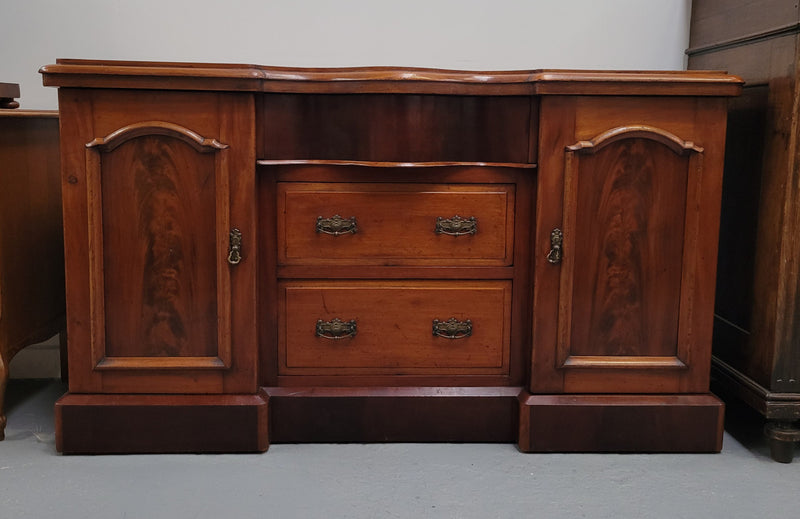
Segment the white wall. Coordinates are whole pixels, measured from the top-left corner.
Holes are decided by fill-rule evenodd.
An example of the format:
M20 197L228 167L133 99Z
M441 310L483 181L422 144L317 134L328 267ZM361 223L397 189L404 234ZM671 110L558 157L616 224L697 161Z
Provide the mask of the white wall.
M38 68L60 57L110 59L231 62L295 66L347 66L390 65L485 70L547 68L640 69L683 69L687 43L691 0L191 0L0 0L0 82L21 83L23 109L56 109L56 89L42 87ZM50 341L50 363L33 347L22 351L11 364L12 377L58 377L58 343Z
M0 18L0 81L21 83L23 108L56 108L55 89L42 87L38 68L60 57L109 59L209 61L302 66L342 66L387 65L469 69L592 68L609 69L684 69L683 52L687 45L690 0L191 0L3 0Z

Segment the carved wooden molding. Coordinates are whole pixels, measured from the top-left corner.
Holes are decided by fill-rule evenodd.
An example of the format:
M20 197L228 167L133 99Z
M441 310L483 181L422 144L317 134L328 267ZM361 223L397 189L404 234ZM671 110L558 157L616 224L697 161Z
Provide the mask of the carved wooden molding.
M375 161L340 160L300 159L263 159L257 161L257 165L262 166L320 165L325 166L349 166L373 168L426 168L449 167L488 167L534 169L538 166L534 163L487 162L461 161L439 161L417 162Z
M97 138L86 144L86 148L94 148L102 152L110 152L122 144L134 138L152 135L159 135L177 138L185 142L201 153L210 153L230 147L212 138L206 138L189 129L179 125L162 121L146 121L125 126L101 138Z
M608 355L604 356L584 356L568 355L564 358L559 360L559 367L580 368L619 369L688 369L688 366L680 358L673 356L612 356Z
M632 138L646 138L665 145L678 155L684 156L692 152L703 153L704 149L696 145L691 141L685 141L668 131L647 125L632 125L613 128L602 133L588 141L581 141L566 147L567 151L585 154L593 154L608 145L623 139Z
M470 94L485 95L491 92L507 95L554 94L585 94L618 95L623 87L629 94L632 88L640 94L659 95L739 95L742 85L741 79L719 72L705 71L598 71L558 70L466 71L425 68L371 67L321 68L276 67L234 64L117 61L59 59L56 63L40 68L45 86L105 87L114 86L129 86L132 79L137 85L169 90L185 88L195 90L269 92L409 93Z
M216 357L209 356L205 357L104 357L96 360L95 370L105 371L118 370L152 370L156 371L173 370L196 370L200 369L213 370L222 370L230 368L230 360L226 357L230 354Z

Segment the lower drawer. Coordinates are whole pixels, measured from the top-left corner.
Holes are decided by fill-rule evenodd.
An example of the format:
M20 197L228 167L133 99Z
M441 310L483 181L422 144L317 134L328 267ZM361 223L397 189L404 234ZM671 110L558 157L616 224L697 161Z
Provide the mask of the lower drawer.
M511 291L511 281L439 281L417 282L381 281L291 281L280 284L279 331L279 373L283 375L314 375L491 374L507 374L509 370Z

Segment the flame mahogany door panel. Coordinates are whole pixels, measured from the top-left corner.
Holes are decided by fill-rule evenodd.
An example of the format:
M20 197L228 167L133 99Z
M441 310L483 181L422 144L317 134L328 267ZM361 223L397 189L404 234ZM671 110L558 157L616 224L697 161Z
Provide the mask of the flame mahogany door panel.
M100 91L74 96L67 89L61 94L62 110L83 110L80 119L68 118L65 139L83 141L84 157L69 157L65 217L88 219L88 234L72 233L66 245L72 251L72 289L70 299L86 298L88 306L74 304L69 331L71 338L87 337L88 348L70 350L70 366L76 391L192 393L254 392L256 363L247 361L256 349L255 343L254 211L253 109L251 96L210 94L182 95L182 104L172 103L171 93L123 95L124 109L114 110L107 92ZM237 265L227 261L233 228L243 233L242 259ZM74 279L78 260L89 279ZM93 110L84 105L94 102Z
M710 307L703 303L713 297L720 177L704 172L704 160L717 158L720 128L713 125L694 126L706 111L725 109L713 102L700 108L692 99L651 99L649 110L637 99L545 98L543 104L541 184L554 196L540 198L537 246L533 373L531 387L534 392L625 393L701 392L708 388ZM556 228L560 231L561 245L549 237Z

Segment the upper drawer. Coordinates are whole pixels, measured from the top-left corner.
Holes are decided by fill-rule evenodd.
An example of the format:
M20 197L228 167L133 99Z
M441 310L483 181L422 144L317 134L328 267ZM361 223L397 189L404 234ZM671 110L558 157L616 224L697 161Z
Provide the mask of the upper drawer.
M486 185L302 183L279 183L278 188L278 261L285 265L310 265L317 264L491 266L511 266L513 255L514 199L514 184Z

